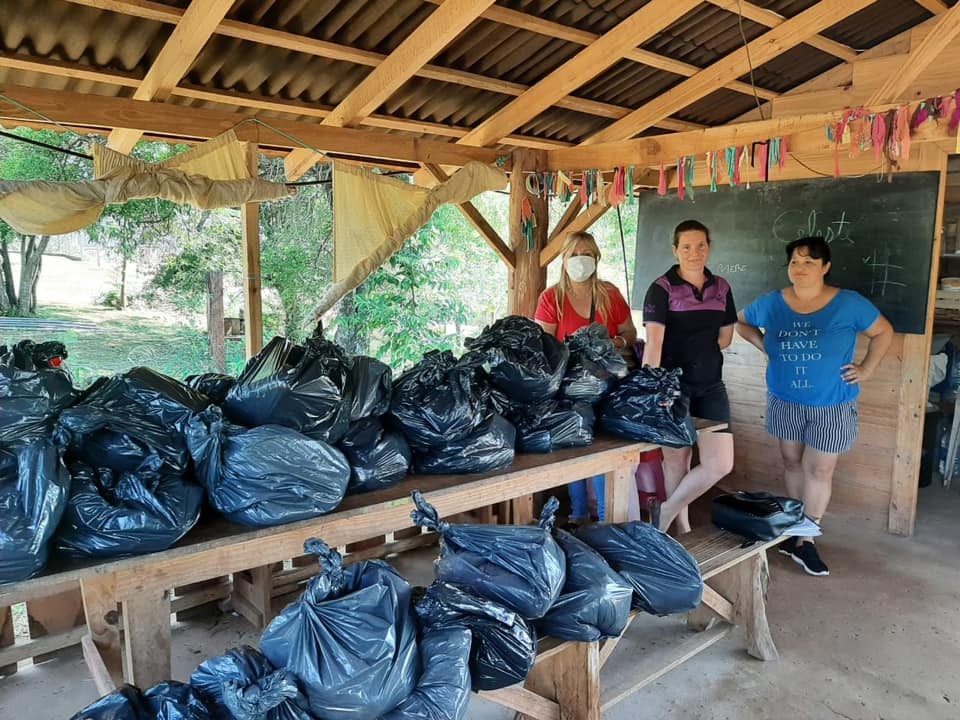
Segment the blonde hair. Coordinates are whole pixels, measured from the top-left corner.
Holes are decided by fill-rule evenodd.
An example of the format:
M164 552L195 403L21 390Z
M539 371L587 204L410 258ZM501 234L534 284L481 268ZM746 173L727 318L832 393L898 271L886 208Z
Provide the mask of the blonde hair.
M556 306L558 319L562 317L565 298L570 289L570 282L566 270L566 262L578 244L582 242L587 244L598 266L601 258L601 252L595 239L589 232L572 232L567 236L561 249L562 265L560 279L555 286ZM593 300L596 310L605 324L609 319L609 315L611 303L609 290L606 283L600 280L596 270L590 280ZM589 318L590 323L594 322L594 318Z

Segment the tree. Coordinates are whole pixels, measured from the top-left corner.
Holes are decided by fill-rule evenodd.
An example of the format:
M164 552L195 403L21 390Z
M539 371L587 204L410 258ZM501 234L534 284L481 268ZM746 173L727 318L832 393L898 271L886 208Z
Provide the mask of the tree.
M37 306L36 290L42 267L42 257L50 241L50 235L24 235L16 232L4 222L0 221L0 314L23 316L34 314ZM92 170L88 160L8 138L0 138L0 177L6 180L36 180L69 181L89 178ZM81 149L82 139L62 135L53 131L18 129L16 135L74 151ZM20 252L19 274L14 271L11 255L17 248Z

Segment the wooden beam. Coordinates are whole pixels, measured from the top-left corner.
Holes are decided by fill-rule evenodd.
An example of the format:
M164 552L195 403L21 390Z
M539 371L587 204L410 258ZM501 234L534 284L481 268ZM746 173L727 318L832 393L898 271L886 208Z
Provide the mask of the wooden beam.
M413 162L430 162L442 165L461 166L472 160L490 163L502 155L502 151L458 146L451 143L423 140L408 136L381 134L355 129L326 127L315 123L294 121L283 118L269 118L270 125L278 129L279 133L267 127L248 124L237 126L243 118L236 113L111 97L98 96L9 85L3 85L2 93L54 121L93 128L129 127L172 138L208 139L234 127L240 138L276 148L292 148L296 145L286 136L290 135L323 151L345 155ZM37 116L0 100L0 119L36 121Z
M786 21L785 17L773 11L758 6L744 0L706 0L710 3L735 14L742 14L742 17L770 28L776 27ZM859 53L851 47L817 34L807 39L805 43L822 51L849 62L858 57Z
M447 0L401 42L399 46L367 75L329 114L321 124L338 127L353 126L370 114L432 58L467 27L481 12L492 4L494 0ZM320 159L312 150L301 148L293 151L284 161L286 175L289 180L298 179Z
M767 62L827 27L871 4L875 0L820 0L822 1L778 26L646 104L629 115L588 138L583 144L588 145L626 139L650 127L659 119L670 115L713 92L730 80L748 72L751 64L755 67Z
M527 31L581 45L588 46L600 37L598 34L538 17L499 5L493 5L482 13L481 17L494 22ZM624 54L624 58L661 70L688 77L695 74L701 69L696 66L662 55L638 48L634 49ZM752 96L754 89L747 83L735 81L726 85L728 89ZM760 97L767 100L779 97L780 93L757 87L757 92ZM441 4L444 0L426 0L433 4Z
M916 0L917 4L921 6L933 14L938 15L947 11L950 8L941 0Z
M575 193L566 208L551 232L548 237L548 246L553 243L556 238L560 236L566 236L567 232L566 228L579 213L583 206L579 193Z
M263 346L262 285L259 222L259 203L245 203L241 208L244 286L244 301L245 313L244 318L246 353L248 359L259 353ZM257 175L257 146L251 142L247 147L247 158L248 168L253 175Z
M216 33L227 37L320 57L373 67L383 62L387 56L383 54L225 18L216 29ZM415 76L516 97L528 89L526 85L450 68L428 64L414 71ZM175 25L182 17L184 10L143 0L68 0L77 4L130 15ZM556 106L563 109L615 119L625 116L630 109L611 104L568 95L557 100ZM693 75L699 68L666 58L655 61L658 56L639 50L633 50L629 58L657 67L671 65L663 68L682 75ZM701 126L681 120L665 119L656 126L672 131L690 130ZM761 98L771 99L779 95L759 88ZM737 90L750 93L750 87L742 82ZM498 13L498 6L493 6L486 11ZM597 38L593 33L587 33L590 38Z
M868 107L877 104L892 103L904 94L919 76L943 51L947 49L960 33L960 3L938 17L933 28L916 47L911 50L905 62L900 65L898 71L889 75L884 83L871 96L867 103Z
M515 268L515 254L504 242L496 231L486 220L471 202L467 202L456 205L467 220L498 255L511 271ZM450 178L443 169L434 164L427 163L422 166L437 182L444 182Z
M620 60L627 51L642 43L698 5L700 0L652 0L580 52L475 128L457 143L466 145L483 146L496 143L518 127Z
M186 74L213 33L233 4L233 0L192 0L133 95L134 100L165 101L169 96L171 91ZM143 133L135 129L115 129L108 138L108 147L123 153L129 153Z

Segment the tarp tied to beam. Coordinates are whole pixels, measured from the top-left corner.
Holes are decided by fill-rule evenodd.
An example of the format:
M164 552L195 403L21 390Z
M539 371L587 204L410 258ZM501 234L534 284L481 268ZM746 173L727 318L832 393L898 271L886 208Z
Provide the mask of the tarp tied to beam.
M71 182L27 181L0 181L0 217L18 232L23 234L52 235L73 232L95 223L107 205L118 204L137 199L158 198L207 210L287 197L295 192L284 184L270 183L251 176L246 164L246 149L230 131L182 154L157 164L145 162L98 145L93 147L95 180Z
M482 192L505 189L508 177L498 168L479 162L471 162L455 173L445 182L428 189L355 166L333 161L334 247L334 283L323 296L315 311L318 316L330 309L344 295L355 288L400 249L408 238L428 221L437 208L444 204L463 203Z

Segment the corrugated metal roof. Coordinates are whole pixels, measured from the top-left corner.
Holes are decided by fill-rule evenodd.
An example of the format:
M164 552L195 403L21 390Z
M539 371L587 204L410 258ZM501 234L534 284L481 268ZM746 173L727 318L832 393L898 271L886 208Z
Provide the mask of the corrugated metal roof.
M227 16L229 23L243 23L244 32L276 31L298 41L294 49L282 47L283 38L237 39L238 30L223 30L212 36L191 66L171 102L239 113L245 101L267 118L288 103L288 117L308 117L317 122L352 91L374 67L437 9L438 0L236 0ZM476 19L431 61L431 68L404 82L375 112L386 119L377 126L382 131L398 132L396 124L385 120L410 121L409 132L451 141L485 120L582 51L594 36L604 35L650 0L498 0L493 15ZM0 82L85 93L129 97L158 56L189 0L101 3L112 10L83 5L84 0L5 0L0 25L0 50L6 58L44 62L51 70L43 73L38 65L12 67L0 57ZM572 93L595 105L555 104L517 128L514 134L538 141L576 143L685 80L684 76L621 58ZM764 34L769 28L706 1L643 44L641 49L702 69ZM857 49L866 49L930 17L919 4L906 0L880 0L822 34ZM843 61L805 43L754 69L754 82L763 89L784 93ZM726 123L754 106L752 95L721 88L674 114L676 119L707 125ZM814 4L817 0L755 0L754 4L791 18ZM197 89L232 95L228 104L197 93ZM556 27L581 33L570 39L570 33L553 33ZM301 40L323 45L309 50ZM343 51L355 52L351 59L344 59Z

